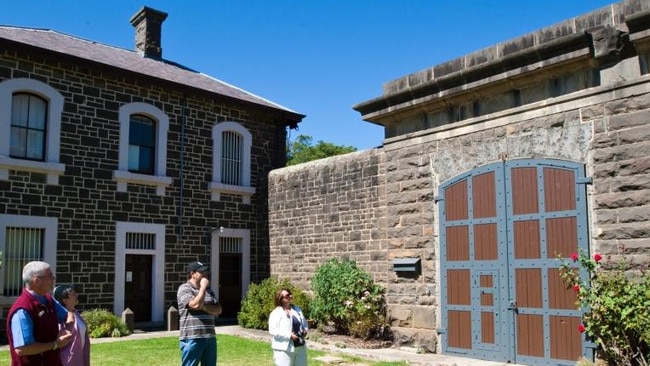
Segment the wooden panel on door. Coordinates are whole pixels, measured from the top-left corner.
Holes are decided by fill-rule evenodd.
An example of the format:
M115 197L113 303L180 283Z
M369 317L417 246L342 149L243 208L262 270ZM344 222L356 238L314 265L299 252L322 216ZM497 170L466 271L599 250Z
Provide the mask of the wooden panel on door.
M448 261L466 261L470 259L469 240L469 226L450 226L446 228L447 245L446 250L446 256Z
M581 322L580 318L564 316L549 316L550 334L550 351L551 357L555 359L576 360L582 356L582 339L580 334L577 330Z
M517 351L517 355L523 355L539 357L544 357L544 343L539 336L539 331L544 328L543 319L543 315L523 314L517 315L517 329L516 333Z
M514 215L530 214L539 212L538 205L539 203L538 198L537 169L534 167L520 167L511 169L512 181L511 186L513 207L512 209Z
M451 310L447 312L449 328L448 326L448 343L449 347L468 349L472 349L472 336L471 313L470 311L459 311Z

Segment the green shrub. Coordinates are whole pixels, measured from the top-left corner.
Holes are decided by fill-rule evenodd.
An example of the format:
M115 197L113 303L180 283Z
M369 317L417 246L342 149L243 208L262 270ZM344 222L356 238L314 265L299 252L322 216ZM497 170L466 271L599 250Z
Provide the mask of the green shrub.
M381 286L374 284L372 278L368 273L357 267L355 262L347 259L341 260L334 258L318 267L312 280L312 288L314 292L314 298L311 304L311 315L320 326L326 325L334 327L337 334L349 334L356 337L367 339L382 334L386 327L386 310L384 294L384 290Z
M584 311L583 322L576 331L585 332L598 346L598 357L611 365L646 365L650 358L650 275L646 270L634 276L623 262L606 270L601 268L602 255L596 253L591 259L583 253L573 253L572 258L574 264L564 262L560 269L561 278L577 293L577 307ZM588 273L588 282L583 281L579 274L580 270Z
M86 323L88 328L88 333L91 338L114 337L119 337L129 335L130 332L127 326L119 317L105 309L93 309L82 312L81 315Z
M279 280L277 277L270 277L257 284L251 284L245 298L242 302L241 310L238 315L238 324L245 328L268 330L268 319L271 312L275 307L274 301L277 291L283 288L288 289L293 295L293 304L299 306L303 311L304 316L309 320L310 308L310 299L302 290L294 285L287 278Z

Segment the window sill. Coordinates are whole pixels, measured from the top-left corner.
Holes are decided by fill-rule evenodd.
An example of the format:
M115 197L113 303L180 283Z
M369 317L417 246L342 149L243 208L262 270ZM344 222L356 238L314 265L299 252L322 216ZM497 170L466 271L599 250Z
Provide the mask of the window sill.
M65 165L57 162L43 162L10 158L11 157L0 156L0 180L9 180L9 170L12 170L47 174L47 184L52 185L59 185L59 176L64 174L65 170Z
M172 181L172 177L162 176L154 176L143 174L134 173L127 171L117 170L113 172L113 177L117 184L117 190L120 192L127 192L127 184L135 184L155 186L157 195L161 196L165 196L165 188L171 185Z
M220 201L220 194L229 194L238 195L242 196L243 203L250 204L251 195L255 194L255 187L251 187L231 185L224 184L215 182L210 182L208 188L211 192L212 197L211 197L213 201Z

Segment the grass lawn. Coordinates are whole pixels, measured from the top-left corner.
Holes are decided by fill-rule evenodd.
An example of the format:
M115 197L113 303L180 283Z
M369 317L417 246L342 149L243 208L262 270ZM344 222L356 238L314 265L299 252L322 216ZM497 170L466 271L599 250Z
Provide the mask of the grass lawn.
M168 366L178 366L180 362L180 355L177 336L139 340L126 340L115 342L93 344L91 350L91 366L140 366L145 365ZM270 344L266 342L226 335L218 335L218 365L239 366L254 366L273 365ZM352 363L373 366L406 366L406 363L364 361L363 359L347 356L340 356ZM325 355L324 351L308 350L309 365L322 365L324 364L313 359ZM10 365L9 351L0 351L0 365Z

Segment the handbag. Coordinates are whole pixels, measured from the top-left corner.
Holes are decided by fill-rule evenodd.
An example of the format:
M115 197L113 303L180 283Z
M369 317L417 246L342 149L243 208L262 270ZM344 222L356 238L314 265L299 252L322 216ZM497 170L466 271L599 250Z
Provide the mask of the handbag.
M297 338L293 340L293 343L294 347L300 347L305 345L305 340L303 336L299 334Z

